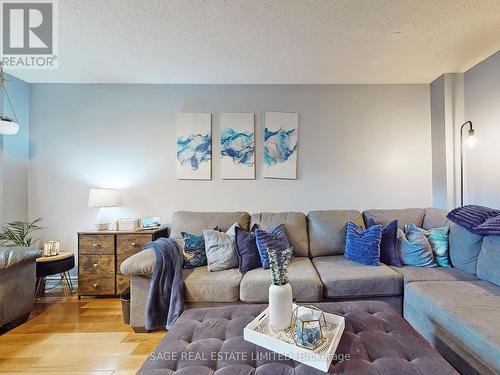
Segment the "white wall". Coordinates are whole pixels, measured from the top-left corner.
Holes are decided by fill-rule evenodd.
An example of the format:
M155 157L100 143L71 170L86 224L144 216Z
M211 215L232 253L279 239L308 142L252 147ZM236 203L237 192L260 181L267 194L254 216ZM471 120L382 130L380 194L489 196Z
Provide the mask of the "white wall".
M447 176L446 153L446 136L445 101L445 77L442 75L431 83L430 87L431 109L431 122L432 156L432 182L433 206L441 208L447 208L448 204L448 189Z
M167 223L175 210L246 210L251 212L348 208L352 209L412 207L424 207L432 204L430 102L428 85L196 85L101 85L35 84L31 86L30 105L31 127L30 131L31 151L29 192L30 202L29 217L42 216L47 227L45 237L61 239L63 247L76 252L76 231L90 229L98 211L87 207L88 188L101 186L118 188L124 191L124 209L115 209L115 214L128 216L161 215ZM213 112L213 181L180 181L176 180L174 116L178 111ZM257 150L257 179L253 181L221 181L218 138L220 112L256 112ZM300 131L299 140L298 181L262 179L263 127L263 111L282 111L299 112Z
M431 105L432 152L433 188L433 206L450 210L460 205L460 128L464 121L464 73L445 73L430 84Z
M468 150L466 157L467 160L465 202L500 208L500 154L499 150L500 142L500 51L471 69L465 72L465 109L466 119L473 122L479 142L475 149Z
M11 76L7 76L6 86L20 125L20 130L17 135L0 136L0 224L15 220L27 220L28 216L28 167L29 145L29 85L22 81ZM0 104L1 112L12 118L14 117L10 107L6 98L4 97ZM2 90L0 96L5 96Z

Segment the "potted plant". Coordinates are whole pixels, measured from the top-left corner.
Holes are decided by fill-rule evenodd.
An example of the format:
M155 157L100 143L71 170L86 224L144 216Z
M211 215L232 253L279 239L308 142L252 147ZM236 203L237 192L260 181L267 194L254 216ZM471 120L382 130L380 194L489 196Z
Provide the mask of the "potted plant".
M272 275L272 283L269 289L269 314L271 327L275 330L283 330L290 327L292 312L292 288L288 281L288 266L292 257L293 251L292 247L281 251L268 249L267 252L270 263L270 267Z
M37 231L44 229L37 224L41 222L42 218L38 218L30 222L19 221L15 221L8 223L0 228L0 245L10 247L17 246L26 247L30 247L34 245L39 239L33 239L32 234Z

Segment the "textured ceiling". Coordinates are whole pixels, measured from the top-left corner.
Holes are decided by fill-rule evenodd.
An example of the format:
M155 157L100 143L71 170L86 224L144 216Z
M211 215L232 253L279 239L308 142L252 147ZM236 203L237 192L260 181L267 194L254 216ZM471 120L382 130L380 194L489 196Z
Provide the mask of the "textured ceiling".
M59 69L54 71L32 71L6 70L14 75L29 82L114 83L320 83L429 83L442 73L464 71L500 49L500 0L225 0L176 0L59 0Z

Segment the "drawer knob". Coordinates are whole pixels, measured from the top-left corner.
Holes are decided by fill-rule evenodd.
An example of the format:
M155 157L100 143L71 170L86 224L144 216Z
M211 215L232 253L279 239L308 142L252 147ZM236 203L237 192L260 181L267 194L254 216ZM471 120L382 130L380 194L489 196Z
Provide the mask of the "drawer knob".
M98 263L94 263L93 266L95 268L96 268L100 265Z
M97 283L93 283L92 285L96 290L98 288L98 284Z
M132 242L131 244L134 248L135 247L137 246L136 242Z
M93 246L93 248L98 248L99 246L99 244L95 243L91 246Z

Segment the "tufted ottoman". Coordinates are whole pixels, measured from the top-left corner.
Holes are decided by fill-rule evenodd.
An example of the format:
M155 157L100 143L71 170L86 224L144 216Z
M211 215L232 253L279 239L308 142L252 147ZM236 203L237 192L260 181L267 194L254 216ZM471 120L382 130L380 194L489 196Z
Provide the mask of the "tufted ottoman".
M225 307L192 309L184 312L163 340L142 366L137 374L216 375L298 375L323 374L323 372L284 357L243 340L243 329L267 306L241 304ZM426 375L458 374L425 339L421 336L387 304L383 302L361 302L331 302L313 304L324 311L346 316L346 327L336 353L339 358L331 363L329 374L364 374Z

